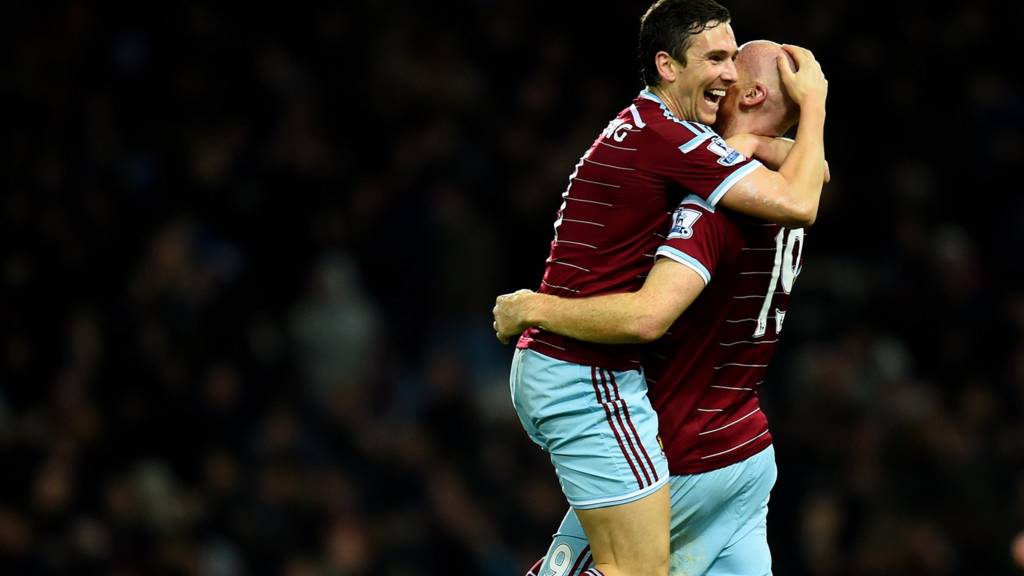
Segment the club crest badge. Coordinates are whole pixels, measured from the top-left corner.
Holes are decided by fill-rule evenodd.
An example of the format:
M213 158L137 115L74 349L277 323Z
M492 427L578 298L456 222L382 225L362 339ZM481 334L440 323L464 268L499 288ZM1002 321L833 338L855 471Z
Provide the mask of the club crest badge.
M724 166L733 166L747 159L745 156L739 152L733 149L719 136L715 136L711 138L707 147L709 151L719 156L718 163Z
M695 223L702 215L700 211L688 208L679 207L673 214L673 222L667 239L689 239L693 234L692 228Z

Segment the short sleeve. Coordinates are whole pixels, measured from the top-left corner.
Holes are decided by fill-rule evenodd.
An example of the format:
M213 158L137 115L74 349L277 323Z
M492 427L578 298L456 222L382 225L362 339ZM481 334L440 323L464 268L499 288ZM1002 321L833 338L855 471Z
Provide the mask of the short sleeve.
M692 134L693 138L673 148L668 141L660 153L660 161L652 167L664 177L674 182L710 205L714 207L731 187L762 165L758 160L747 158L739 152L733 149L719 136L708 128L708 133L701 135Z
M701 123L682 120L670 112L660 100L648 91L643 91L637 102L642 105L646 128L657 135L658 145L652 146L645 161L648 170L676 184L714 208L731 187L762 165L758 160L746 157L733 148L710 127Z
M682 201L673 214L671 227L664 242L656 251L656 256L671 259L694 270L704 280L705 284L709 283L716 268L735 254L739 239L734 226L723 213L711 208L697 197L689 197Z

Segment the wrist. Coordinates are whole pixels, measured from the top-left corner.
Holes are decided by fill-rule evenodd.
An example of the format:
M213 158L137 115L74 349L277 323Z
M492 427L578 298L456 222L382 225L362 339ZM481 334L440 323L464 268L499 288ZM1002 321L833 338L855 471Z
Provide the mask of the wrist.
M825 105L823 101L818 101L812 98L809 98L810 102L806 102L800 106L800 122L803 123L807 121L820 120L824 120L825 114Z
M769 139L753 134L748 135L750 152L747 156L751 158L756 157L759 159L763 160L766 155L770 153L770 149L767 140Z
M727 144L733 149L739 152L749 158L753 157L757 154L758 144L757 139L750 134L743 133L734 135L726 139Z
M536 326L542 326L543 322L547 319L546 305L549 298L546 294L533 293L528 295L523 305L523 319L525 327Z

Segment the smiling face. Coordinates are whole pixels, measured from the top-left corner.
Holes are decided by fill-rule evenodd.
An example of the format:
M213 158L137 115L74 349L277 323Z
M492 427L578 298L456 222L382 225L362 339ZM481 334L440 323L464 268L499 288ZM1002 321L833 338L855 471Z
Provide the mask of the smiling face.
M663 84L677 108L676 112L682 115L685 119L709 125L714 124L722 100L730 86L736 82L737 74L734 62L738 49L733 31L729 23L711 23L700 33L693 36L685 54L685 64L674 61L675 80Z

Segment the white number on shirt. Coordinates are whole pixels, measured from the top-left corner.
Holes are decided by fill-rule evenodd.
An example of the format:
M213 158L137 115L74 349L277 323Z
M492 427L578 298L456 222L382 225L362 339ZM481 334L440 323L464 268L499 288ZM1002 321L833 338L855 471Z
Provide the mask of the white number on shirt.
M803 246L804 231L802 228L789 230L781 228L775 238L776 246L773 268L769 287L759 315L753 337L761 337L765 335L767 328L767 318L770 310L773 297L781 278L783 292L787 294L791 292L795 279L799 275ZM784 311L776 310L776 335L781 331Z

